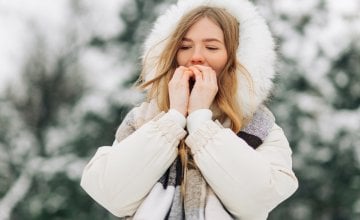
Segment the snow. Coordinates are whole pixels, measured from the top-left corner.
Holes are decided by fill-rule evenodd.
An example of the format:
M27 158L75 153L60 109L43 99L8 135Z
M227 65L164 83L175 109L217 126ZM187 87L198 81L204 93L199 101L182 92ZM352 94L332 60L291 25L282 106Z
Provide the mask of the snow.
M89 15L85 17L82 21L92 26L93 35L95 35L106 39L110 38L120 32L124 30L124 25L118 17L120 9L122 8L127 1L125 0L115 0L99 1L94 0L90 1L82 1L88 11Z
M0 14L0 27L5 27L6 31L2 31L2 34L0 34L0 68L0 93L3 92L7 83L13 81L18 81L19 73L21 69L21 64L23 61L25 55L23 52L27 45L30 41L29 39L25 40L24 38L28 30L24 25L21 20L16 18L12 19L4 15Z
M273 6L277 13L281 13L291 15L291 17L298 17L313 11L316 6L317 6L318 2L319 1L309 0L296 1L282 0L275 0Z
M95 36L107 40L111 39L124 29L124 25L119 18L119 10L128 0L86 1L58 0L54 1L41 0L31 1L10 0L12 1L0 1L0 25L3 30L0 36L0 99L1 103L0 116L10 119L8 137L11 146L0 143L0 158L3 164L10 160L25 167L31 176L36 172L49 180L59 172L63 172L72 180L78 180L87 161L71 152L61 149L69 144L80 130L87 134L91 134L99 129L96 124L83 125L81 120L88 112L107 117L111 115L109 102L114 105L133 104L142 98L141 94L123 87L122 83L135 71L132 63L125 63L120 59L127 54L119 47L108 47L102 50L86 46L90 39ZM346 109L335 109L331 104L337 96L337 92L328 76L333 61L354 44L360 45L360 0L325 0L325 11L319 11L320 0L307 0L299 1L277 0L271 2L272 9L262 8L266 15L273 15L269 21L275 34L283 40L279 46L279 51L284 57L296 62L286 67L300 72L316 91L295 92L295 90L288 91L289 102L311 117L299 117L297 123L305 136L298 144L294 157L294 168L305 168L309 173L307 177L317 179L323 174L321 169L307 166L305 158L309 157L320 162L326 162L331 159L333 152L328 148L313 146L312 139L315 135L324 142L330 143L338 141L340 150L354 148L359 162L360 160L359 136L360 124L360 108L350 110ZM86 92L79 102L70 109L60 109L58 126L49 128L44 136L46 151L51 157L45 158L37 156L34 147L38 144L36 139L24 124L21 118L10 104L2 100L2 96L9 85L15 85L17 96L27 95L20 80L24 62L40 36L47 51L46 60L49 69L53 65L51 56L68 52L77 47L81 48L78 59ZM0 202L0 219L7 219L14 207L26 194L33 177L22 174ZM340 69L333 80L340 88L346 88L353 79L344 71ZM284 118L292 118L289 112L288 102L277 106L277 113ZM54 209L62 204L62 197L53 197L49 202L49 208ZM34 200L30 202L30 211L41 212L42 202ZM310 215L307 206L299 204L294 212L306 216ZM354 97L360 95L360 84L356 84L349 89ZM310 19L300 33L295 26L302 22L307 15ZM136 7L127 9L129 16L136 11ZM346 138L338 139L340 131L346 133ZM353 205L355 210L360 210L360 201ZM289 77L293 73L289 71L281 75ZM29 164L23 159L29 157L33 157ZM8 156L8 147L11 147L12 157ZM7 165L1 164L0 169L6 169ZM164 10L160 5L156 10ZM287 18L282 20L281 15Z
M129 72L132 70L130 66L126 64L120 63L118 59L120 53L125 53L122 51L116 51L118 50L110 51L102 51L92 48L83 51L80 61L84 69L86 77L87 83L92 89L99 90L105 92L112 90L120 85L120 83L129 77Z
M342 1L334 0L328 0L327 2L326 0L326 5L331 15L332 14L341 15L345 16L350 15L358 15L359 17L360 7L360 2L357 0L346 0Z
M127 0L108 0L104 2L92 0L93 1L82 1L78 3L84 12L80 13L69 10L72 3L70 0L65 0L49 1L45 0L29 1L14 0L10 1L0 1L0 26L5 29L0 36L0 67L0 94L4 92L9 82L18 81L22 66L26 53L32 46L34 38L39 36L43 38L44 43L50 51L57 52L67 49L69 43L67 38L70 30L80 38L74 41L73 45L80 45L86 43L92 35L108 39L123 30L123 25L118 17L118 12Z
M49 180L58 172L65 172L71 180L79 180L83 168L87 161L61 149L79 131L81 116L74 122L74 115L81 113L75 105L75 112L62 112L61 116L67 113L67 120L62 121L59 126L48 130L44 138L47 158L37 155L39 150L37 140L32 131L11 104L3 100L3 96L10 86L16 91L15 96L20 99L28 95L23 84L22 75L25 61L34 54L29 53L42 47L44 54L44 65L51 70L54 66L55 58L60 55L66 55L74 49L85 47L91 38L95 36L109 40L123 30L124 26L118 16L119 10L128 1L124 0L90 1L78 1L64 0L48 1L44 0L28 1L13 0L11 1L0 1L0 25L3 31L0 37L0 98L1 104L0 115L2 120L6 118L12 121L1 121L8 124L6 136L8 143L0 143L0 158L6 158L0 166L4 175L9 173L6 165L10 160L12 165L20 168L22 172L10 187L8 191L1 191L5 194L0 201L0 220L10 219L11 213L16 206L26 195L31 186L34 174L41 175ZM92 92L85 95L82 103L86 103L81 112L95 111L103 116L109 107L107 100L112 99L112 94L121 88L121 82L129 76L130 69L128 65L122 63L115 59L119 56L119 51L112 51L108 53L98 51L84 50L79 59L83 69L88 73L83 75L86 85ZM55 208L61 204L61 198L52 197L48 202L48 208ZM30 212L39 212L44 203L37 203L34 199L30 204Z

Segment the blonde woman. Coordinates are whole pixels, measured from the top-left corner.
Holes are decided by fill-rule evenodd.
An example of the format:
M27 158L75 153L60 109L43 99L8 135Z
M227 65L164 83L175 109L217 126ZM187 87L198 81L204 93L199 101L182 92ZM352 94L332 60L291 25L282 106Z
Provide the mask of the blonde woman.
M118 129L113 146L100 147L97 152L84 169L81 185L92 198L116 216L131 219L227 219L257 220L266 219L271 210L294 193L298 186L297 179L292 170L291 150L282 129L275 123L274 115L263 105L272 86L275 57L273 41L268 28L251 3L245 0L182 0L167 10L164 15L159 17L145 43L143 61L143 69L139 84L148 94L147 101L130 111Z

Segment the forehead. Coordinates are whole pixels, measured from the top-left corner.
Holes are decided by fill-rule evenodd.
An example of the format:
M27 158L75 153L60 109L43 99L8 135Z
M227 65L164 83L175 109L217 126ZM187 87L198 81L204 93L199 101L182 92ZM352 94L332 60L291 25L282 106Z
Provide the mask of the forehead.
M186 32L185 37L188 38L195 40L199 39L200 40L208 38L216 38L221 41L223 42L223 38L224 38L222 29L214 22L210 19L206 17L200 19L190 27L188 31Z

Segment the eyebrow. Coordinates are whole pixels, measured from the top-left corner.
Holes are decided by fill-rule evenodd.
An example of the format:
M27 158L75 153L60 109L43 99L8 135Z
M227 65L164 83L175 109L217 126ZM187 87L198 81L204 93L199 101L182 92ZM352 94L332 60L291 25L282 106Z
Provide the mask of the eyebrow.
M208 38L201 40L204 42L210 42L217 41L215 42L223 43L223 42L216 38ZM192 40L188 38L185 37L181 40L183 41L192 42Z

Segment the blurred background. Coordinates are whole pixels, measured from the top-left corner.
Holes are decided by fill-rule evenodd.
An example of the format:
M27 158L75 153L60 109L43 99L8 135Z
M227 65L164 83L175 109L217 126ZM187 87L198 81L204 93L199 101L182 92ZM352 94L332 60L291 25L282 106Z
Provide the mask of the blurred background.
M98 147L112 144L116 129L130 108L144 97L131 87L140 70L141 44L149 31L154 20L173 0L108 0L104 1L66 0L7 1L1 0L0 6L0 220L91 219L117 219L95 203L80 187L79 182L83 168ZM276 85L268 105L277 117L277 123L283 127L293 149L293 165L301 186L292 197L277 207L270 215L269 220L287 219L292 220L360 220L360 0L254 0L261 14L266 18L276 40L279 57Z

